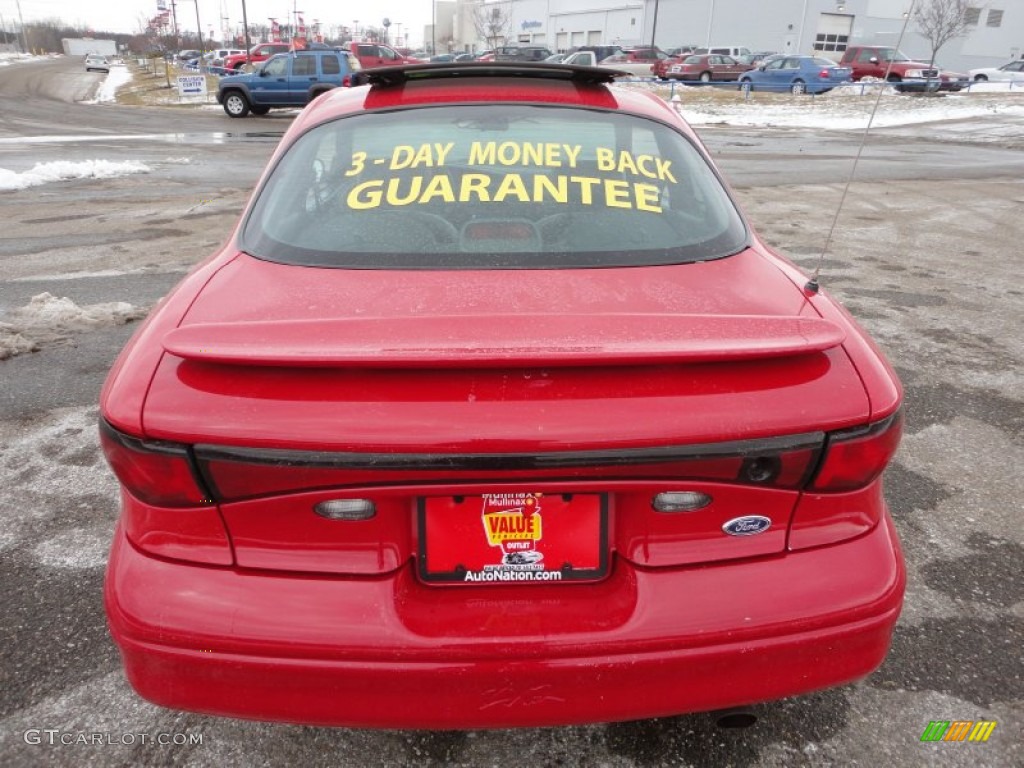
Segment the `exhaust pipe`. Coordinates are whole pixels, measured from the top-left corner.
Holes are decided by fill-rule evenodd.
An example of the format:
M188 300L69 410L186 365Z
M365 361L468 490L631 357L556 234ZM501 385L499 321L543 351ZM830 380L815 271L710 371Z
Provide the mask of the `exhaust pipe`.
M716 726L723 729L745 729L751 727L756 724L758 717L753 711L745 709L733 709L729 710L725 710L714 713Z

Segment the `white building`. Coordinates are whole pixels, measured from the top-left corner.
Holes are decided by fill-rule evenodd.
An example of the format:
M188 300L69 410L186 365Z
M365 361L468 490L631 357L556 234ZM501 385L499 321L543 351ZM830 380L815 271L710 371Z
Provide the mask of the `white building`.
M762 3L751 0L457 0L463 16L473 6L498 7L511 18L509 43L544 45L559 52L582 45L610 44L629 45L653 43L665 49L687 44L745 46L753 50L812 53L817 51L838 59L848 44L894 45L907 21L900 48L909 56L926 59L932 53L928 41L918 33L914 19L904 19L912 0L771 0ZM941 48L936 59L945 67L961 71L1001 63L1024 54L1024 0L979 0L968 16L971 26L965 36L951 40ZM459 51L485 47L482 39L469 40L474 30L461 24L456 42Z

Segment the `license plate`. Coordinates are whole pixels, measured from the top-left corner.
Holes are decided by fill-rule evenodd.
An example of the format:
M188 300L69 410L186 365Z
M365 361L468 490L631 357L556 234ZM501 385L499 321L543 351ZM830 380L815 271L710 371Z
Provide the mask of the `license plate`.
M419 500L419 569L421 577L428 582L471 584L533 584L596 580L605 576L608 568L607 499L603 494L565 494L512 492L466 496L430 497Z

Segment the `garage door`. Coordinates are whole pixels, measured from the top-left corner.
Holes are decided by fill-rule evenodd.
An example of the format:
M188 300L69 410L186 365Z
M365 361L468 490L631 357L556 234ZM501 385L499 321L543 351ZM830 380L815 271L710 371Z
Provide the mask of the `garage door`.
M819 18L817 32L814 45L814 50L819 52L840 53L846 50L853 24L854 16L850 15L821 13Z

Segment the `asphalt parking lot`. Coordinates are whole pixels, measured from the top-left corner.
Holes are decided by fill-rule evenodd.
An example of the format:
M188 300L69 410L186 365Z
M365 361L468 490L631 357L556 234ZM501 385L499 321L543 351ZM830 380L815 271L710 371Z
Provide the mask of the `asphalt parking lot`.
M881 345L905 382L907 416L904 440L887 478L887 496L905 548L909 579L905 606L887 662L869 678L851 686L754 708L757 724L743 729L721 729L709 713L587 727L461 732L370 731L245 722L165 710L141 701L126 684L101 611L103 569L117 511L117 487L97 450L95 401L109 365L142 313L226 236L288 117L239 126L218 113L72 108L44 95L0 92L0 168L29 169L37 162L132 158L150 169L137 175L66 180L0 193L0 322L13 326L38 348L0 361L0 538L4 615L0 630L0 755L11 766L274 766L809 766L860 765L1015 766L1024 764L1024 388L1024 256L1024 149L971 144L960 131L883 131L849 194L821 274L824 288L838 296ZM706 126L700 130L762 237L808 271L813 270L842 192L833 167L853 157L855 140L840 132ZM922 743L921 734L935 720L997 722L986 743ZM73 133L88 136L61 142L25 142L24 137ZM28 313L33 297L45 292L72 305L44 301ZM405 701L395 706L429 706L429 702Z

